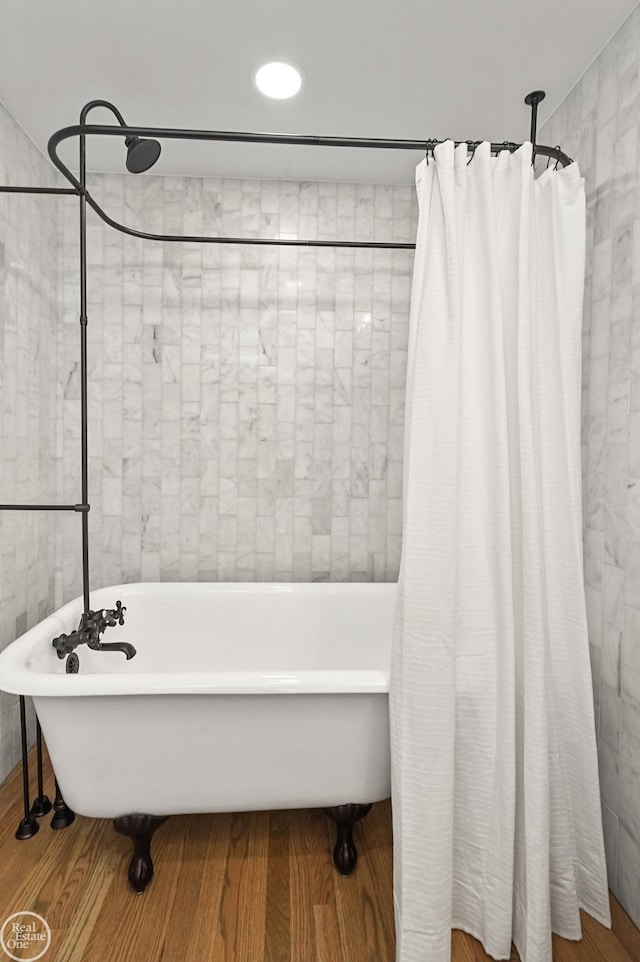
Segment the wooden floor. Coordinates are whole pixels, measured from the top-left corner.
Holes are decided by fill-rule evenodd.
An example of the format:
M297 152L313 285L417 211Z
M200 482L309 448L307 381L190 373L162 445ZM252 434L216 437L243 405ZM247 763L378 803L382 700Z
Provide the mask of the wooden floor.
M41 820L40 832L29 841L17 842L13 835L21 815L20 778L17 769L0 790L0 925L13 912L31 910L45 917L52 931L52 943L42 962L392 962L394 955L390 807L380 802L355 829L360 858L353 876L343 879L334 870L330 854L334 839L329 819L318 810L174 817L157 830L153 850L157 872L146 893L137 896L130 890L125 874L130 855L130 841L114 832L110 821L79 818L66 830L50 831L50 815ZM640 962L640 934L614 899L612 932L583 915L583 942L554 941L554 962ZM489 958L475 940L454 931L452 962L484 962ZM47 791L52 798L51 776L47 768Z

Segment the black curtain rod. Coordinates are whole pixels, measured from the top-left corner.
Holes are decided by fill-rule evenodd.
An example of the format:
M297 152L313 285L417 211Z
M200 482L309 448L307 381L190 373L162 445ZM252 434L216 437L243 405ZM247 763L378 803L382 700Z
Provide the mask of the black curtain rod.
M311 146L348 147L371 149L399 149L420 151L426 154L444 141L434 140L399 140L368 138L321 137L316 136L165 128L131 127L124 125L95 125L83 123L59 129L48 141L48 153L53 163L68 181L73 185L104 223L120 232L140 239L164 242L195 243L261 246L415 250L415 243L368 241L332 241L297 239L244 238L194 235L171 235L146 232L131 228L111 218L58 156L57 146L67 139L78 136L83 142L88 135L151 139L169 139L222 142L240 142ZM560 148L534 144L535 154L546 156L565 166L573 162ZM502 143L491 143L491 152L496 153L505 149L513 152L523 145L506 141ZM474 152L483 141L455 141L455 146L465 143Z
M218 142L263 143L287 145L409 150L427 152L446 140L434 139L421 140L405 139L355 138L327 136L279 134L270 133L169 128L158 128L105 125L79 124L60 129L52 135L48 143L49 155L56 166L67 176L64 166L57 156L56 149L59 143L71 137L85 135L135 137L146 139L173 139ZM535 151L557 159L565 167L573 161L558 147L546 147L535 144ZM514 151L523 145L510 141L491 143L491 149L494 153L504 149ZM473 150L484 141L455 141L455 147L465 143Z

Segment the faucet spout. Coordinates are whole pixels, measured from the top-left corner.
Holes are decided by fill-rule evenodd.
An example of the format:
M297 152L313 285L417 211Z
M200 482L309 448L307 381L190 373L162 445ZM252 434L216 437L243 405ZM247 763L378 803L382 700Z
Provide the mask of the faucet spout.
M129 643L123 642L115 642L111 643L101 643L100 650L105 651L115 651L124 653L127 660L129 660L136 655L136 648Z

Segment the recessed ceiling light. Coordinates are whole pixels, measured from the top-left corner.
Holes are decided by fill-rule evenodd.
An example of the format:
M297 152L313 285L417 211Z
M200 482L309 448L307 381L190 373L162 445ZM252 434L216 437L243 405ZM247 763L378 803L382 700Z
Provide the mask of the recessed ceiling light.
M302 84L302 77L300 72L290 64L280 61L266 63L257 70L255 76L255 82L258 89L266 96L276 99L284 99L292 97L299 92Z

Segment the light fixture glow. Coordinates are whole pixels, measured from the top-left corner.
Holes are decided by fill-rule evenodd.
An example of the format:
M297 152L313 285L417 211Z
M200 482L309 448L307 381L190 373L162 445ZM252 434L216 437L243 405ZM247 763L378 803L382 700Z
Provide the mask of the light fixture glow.
M302 78L300 72L290 64L282 62L269 62L260 67L255 74L255 82L258 89L266 96L276 99L284 99L292 97L299 92L302 84Z

